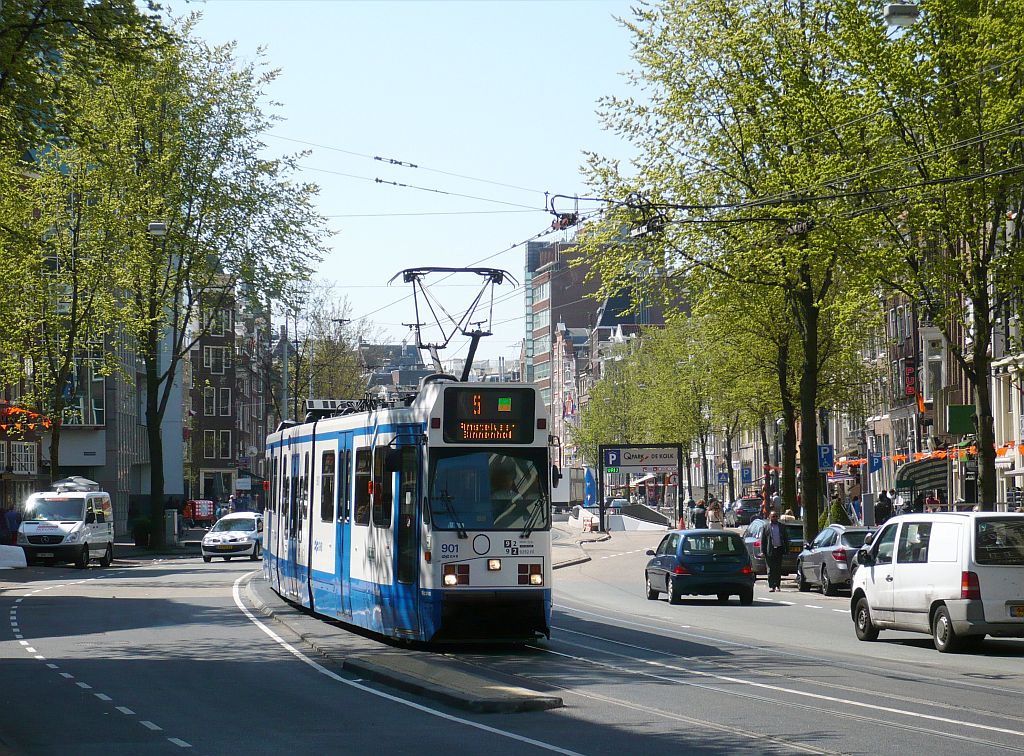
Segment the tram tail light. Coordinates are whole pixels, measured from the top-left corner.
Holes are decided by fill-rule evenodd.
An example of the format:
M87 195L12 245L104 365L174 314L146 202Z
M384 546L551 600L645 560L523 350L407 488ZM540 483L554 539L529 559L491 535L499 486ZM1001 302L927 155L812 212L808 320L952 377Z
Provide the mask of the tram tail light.
M544 583L542 565L538 564L520 564L518 567L518 585L542 586Z
M469 564L445 564L443 568L443 582L445 586L469 585Z

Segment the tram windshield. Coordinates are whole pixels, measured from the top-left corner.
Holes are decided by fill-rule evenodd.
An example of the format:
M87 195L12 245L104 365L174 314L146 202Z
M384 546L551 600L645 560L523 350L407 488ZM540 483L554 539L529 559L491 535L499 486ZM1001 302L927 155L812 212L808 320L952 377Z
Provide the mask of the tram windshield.
M447 530L520 530L525 535L534 530L546 530L550 527L548 499L545 485L546 449L524 449L518 450L438 450L433 452L430 463L430 509L435 528Z

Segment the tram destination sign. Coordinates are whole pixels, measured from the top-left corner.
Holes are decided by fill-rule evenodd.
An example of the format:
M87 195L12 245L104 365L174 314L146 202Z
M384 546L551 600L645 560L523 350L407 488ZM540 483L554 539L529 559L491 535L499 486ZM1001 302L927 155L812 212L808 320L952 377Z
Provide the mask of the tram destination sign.
M621 472L661 471L667 469L675 470L678 465L677 451L673 448L629 448L617 449L611 448L604 450L606 471L612 467L616 467Z
M529 388L489 388L477 386L470 387L447 387L444 396L443 438L446 443L491 443L526 444L532 443L534 439L536 405L534 390Z

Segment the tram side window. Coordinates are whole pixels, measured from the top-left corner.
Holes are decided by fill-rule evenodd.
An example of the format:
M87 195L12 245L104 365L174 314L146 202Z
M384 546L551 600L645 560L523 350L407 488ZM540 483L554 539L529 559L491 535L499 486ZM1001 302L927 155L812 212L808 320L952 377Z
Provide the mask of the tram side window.
M390 447L386 445L377 447L374 459L374 476L373 521L375 526L385 528L390 527L392 521L393 499L393 481L394 473L385 469L385 463Z
M368 448L364 448L356 450L355 491L355 523L361 525L368 525L370 517L370 498L369 485L371 481L371 462L372 450Z
M321 465L321 491L320 514L322 522L329 522L334 520L335 502L335 477L336 457L334 451L323 451Z
M288 516L288 521L289 533L293 538L297 527L298 510L297 493L297 489L299 480L297 476L290 474L292 470L297 470L297 455L293 455L289 464L289 474L285 479L285 487L286 495L282 505L287 510Z
M271 459L271 463L269 467L268 489L270 494L269 508L273 511L277 511L277 503L278 491L276 486L277 482L278 461L276 457Z
M341 508L338 517L339 521L343 519L347 521L350 515L351 493L351 451L346 449L343 453L341 470L339 470L339 477L341 480L342 492L339 498L339 504Z
M299 518L300 526L308 517L309 493L309 483L310 477L309 462L310 456L308 452L303 455L303 462L302 475L299 482L300 491L299 492Z

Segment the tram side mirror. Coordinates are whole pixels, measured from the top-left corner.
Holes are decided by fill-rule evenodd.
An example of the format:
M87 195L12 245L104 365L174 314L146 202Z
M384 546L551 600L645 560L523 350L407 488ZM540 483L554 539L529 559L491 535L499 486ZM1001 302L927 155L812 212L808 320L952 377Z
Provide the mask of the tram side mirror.
M386 472L398 472L401 468L402 452L398 449L389 449L386 453L384 464Z
M552 487L558 487L558 481L563 477L557 464L551 464L551 481Z

